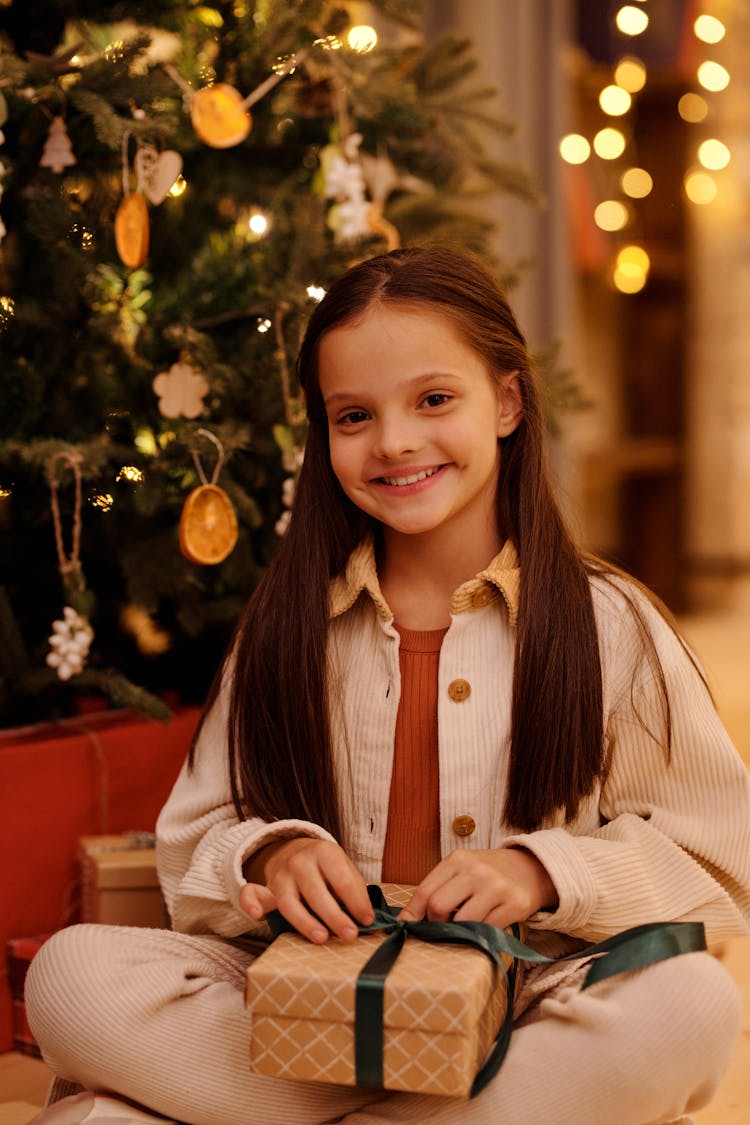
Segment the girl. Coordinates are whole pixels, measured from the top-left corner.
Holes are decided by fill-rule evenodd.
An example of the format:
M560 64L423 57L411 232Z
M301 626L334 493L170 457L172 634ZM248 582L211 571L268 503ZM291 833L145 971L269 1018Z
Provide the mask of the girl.
M691 953L579 990L586 964L571 961L527 970L517 995L516 1030L499 1076L473 1101L274 1080L250 1074L243 974L266 934L263 914L276 908L312 942L356 939L354 923L372 920L365 882L390 881L416 885L404 916L528 924L530 944L554 958L641 922L700 919L714 941L746 932L750 915L749 779L716 715L701 675L660 605L630 578L576 549L556 507L545 472L539 396L524 340L491 274L473 257L442 248L397 251L359 263L334 285L311 317L297 366L311 425L293 518L273 564L251 599L207 705L193 750L158 821L158 861L172 932L81 925L61 931L41 949L29 973L27 1001L32 1028L53 1071L71 1083L120 1097L81 1094L44 1110L40 1121L101 1121L114 1114L140 1119L123 1097L171 1119L203 1125L423 1122L433 1125L591 1125L681 1121L711 1100L741 1026L739 994L722 966L707 953Z

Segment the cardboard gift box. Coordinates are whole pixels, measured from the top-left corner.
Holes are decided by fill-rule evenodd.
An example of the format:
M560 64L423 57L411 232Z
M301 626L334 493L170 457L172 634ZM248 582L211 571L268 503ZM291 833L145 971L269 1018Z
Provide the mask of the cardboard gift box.
M468 1097L476 1074L494 1043L507 1009L506 977L482 951L458 944L434 944L408 935L401 951L385 979L383 1008L382 1085L385 1089ZM333 938L323 945L314 945L296 933L282 933L247 970L246 1000L251 1012L251 1068L259 1074L297 1080L357 1085L355 996L358 974L387 937L386 933L361 934L352 944ZM405 906L410 890L384 886L383 891L391 906ZM513 957L502 955L507 968Z
M120 925L167 928L168 922L157 874L154 836L148 832L119 835L83 836L80 841L79 852L81 875L81 921Z

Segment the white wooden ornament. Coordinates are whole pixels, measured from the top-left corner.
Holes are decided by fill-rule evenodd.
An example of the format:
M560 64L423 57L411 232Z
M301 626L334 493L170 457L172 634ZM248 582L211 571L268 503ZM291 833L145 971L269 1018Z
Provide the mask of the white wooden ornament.
M182 170L183 162L181 155L177 152L172 150L159 151L151 145L143 145L138 148L134 160L134 168L139 188L152 204L157 205L163 202Z
M204 408L203 399L209 389L208 381L187 362L175 362L168 371L160 373L154 378L152 386L159 399L159 409L162 415L168 418L186 417L191 419L199 416Z
M65 167L76 165L76 160L63 118L56 115L51 123L40 161L40 166L49 168L56 173L62 173Z

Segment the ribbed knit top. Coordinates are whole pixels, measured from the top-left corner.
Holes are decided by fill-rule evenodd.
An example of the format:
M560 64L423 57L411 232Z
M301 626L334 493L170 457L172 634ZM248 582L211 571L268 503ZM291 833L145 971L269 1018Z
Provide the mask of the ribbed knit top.
M397 717L382 878L384 882L417 885L440 860L438 728L438 669L440 650L447 628L427 631L409 630L394 622L400 637L399 659L401 682L401 692Z

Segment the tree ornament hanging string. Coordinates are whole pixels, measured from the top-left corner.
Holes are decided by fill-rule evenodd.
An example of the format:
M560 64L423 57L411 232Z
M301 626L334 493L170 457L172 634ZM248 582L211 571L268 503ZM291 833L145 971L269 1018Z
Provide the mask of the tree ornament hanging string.
M75 603L65 605L62 618L52 622L52 632L49 638L50 650L46 657L46 664L53 669L64 682L83 670L94 635L88 619L81 611L85 586L80 561L82 491L81 456L65 451L61 451L52 458L50 470L50 497L59 569L68 601ZM70 554L66 556L58 496L59 480L54 466L60 460L72 471L75 485L73 520Z
M212 440L217 450L217 456L210 482L207 478L197 450L191 450L197 473L201 484L188 495L182 511L179 528L180 550L189 561L202 565L214 565L224 560L235 547L238 537L238 525L235 510L227 493L216 484L225 458L224 448L220 440L210 431L201 427L195 433Z
M82 504L82 477L81 470L82 456L64 451L60 451L52 458L50 472L50 498L59 570L66 588L71 587L74 592L83 590L84 584L80 563L80 543L82 522L81 518ZM57 462L61 462L72 471L75 487L70 556L66 555L63 538L62 523L58 495L59 479L54 467Z

